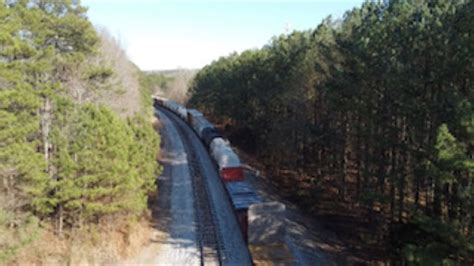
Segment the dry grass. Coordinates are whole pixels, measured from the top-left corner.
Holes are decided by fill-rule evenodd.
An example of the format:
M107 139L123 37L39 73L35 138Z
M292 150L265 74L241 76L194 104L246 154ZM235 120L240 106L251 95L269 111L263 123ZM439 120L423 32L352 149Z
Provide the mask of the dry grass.
M149 243L151 231L153 230L148 219L143 219L137 222L131 222L126 219L118 219L116 217L113 222L105 222L101 224L80 229L75 229L66 233L64 237L60 237L53 232L52 228L47 228L35 242L30 246L23 249L9 265L108 265L117 264L126 259L139 253L145 245Z

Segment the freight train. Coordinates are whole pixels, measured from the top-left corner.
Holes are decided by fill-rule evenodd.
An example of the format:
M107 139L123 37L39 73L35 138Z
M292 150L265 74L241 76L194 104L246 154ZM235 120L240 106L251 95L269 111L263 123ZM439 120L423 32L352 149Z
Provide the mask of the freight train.
M250 184L246 181L243 168L240 160L237 154L232 149L228 140L224 138L214 126L206 119L202 113L194 109L188 109L174 101L156 96L153 96L154 107L163 107L175 114L187 123L193 130L201 140L208 150L217 167L222 182L223 182L232 205L246 242L248 238L248 207L261 201Z

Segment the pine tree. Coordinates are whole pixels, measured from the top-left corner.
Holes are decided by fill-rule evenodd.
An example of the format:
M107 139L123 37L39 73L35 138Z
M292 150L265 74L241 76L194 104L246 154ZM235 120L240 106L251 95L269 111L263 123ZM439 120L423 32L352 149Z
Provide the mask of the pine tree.
M86 60L97 55L98 36L85 15L86 9L76 1L8 1L0 3L0 185L0 232L4 230L11 235L38 227L38 219L58 221L56 225L60 233L66 228L93 222L112 215L137 216L146 208L148 194L156 189L155 176L158 170L156 166L156 152L159 147L158 138L146 118L151 114L144 102L143 115L125 120L106 108L95 103L86 103L92 99L83 95L94 94L111 86L110 78L113 74L109 68L95 65ZM11 257L19 247L32 239L22 239L0 242L0 249L5 247L6 253L0 253L0 259ZM72 76L81 78L84 86L80 92L67 83ZM149 99L149 93L143 89L143 99ZM16 223L18 230L13 232L12 225Z
M381 230L375 235L367 236L386 243L393 243L393 252L399 259L419 263L438 261L462 263L472 261L473 207L472 165L473 155L472 115L473 89L472 83L474 50L472 32L474 6L472 1L395 1L366 1L361 7L348 11L343 18L333 22L329 17L312 32L299 32L275 37L261 49L248 51L222 58L202 69L196 76L192 86L190 104L208 112L218 120L232 124L235 132L246 132L245 137L253 140L257 154L269 170L273 180L282 185L291 183L289 190L319 213L338 208L356 213L366 213L360 219ZM433 238L426 242L416 242L412 237L417 234ZM309 186L300 176L309 176Z

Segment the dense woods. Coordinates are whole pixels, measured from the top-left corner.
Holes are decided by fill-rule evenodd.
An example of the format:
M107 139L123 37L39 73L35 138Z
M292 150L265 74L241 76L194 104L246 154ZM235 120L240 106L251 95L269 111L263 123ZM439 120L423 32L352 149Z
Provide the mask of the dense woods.
M159 140L151 124L150 88L144 84L139 86L140 71L124 58L124 53L113 39L104 32L98 33L86 17L86 9L74 1L62 1L10 0L0 2L0 264L13 258L21 248L35 240L42 230L52 228L60 237L66 231L113 218L123 220L141 215L147 206L147 195L155 190L155 175L159 170L155 160L159 145Z
M314 29L275 37L261 49L251 50L221 58L199 71L192 83L190 104L212 115L216 120L226 124L240 147L257 155L267 168L269 177L279 183L281 188L290 187L292 194L317 214L331 213L336 210L366 223L370 229L360 241L386 247L393 259L428 265L447 263L472 263L474 259L474 86L474 2L461 0L403 1L392 0L366 3L346 13L342 19L327 18Z

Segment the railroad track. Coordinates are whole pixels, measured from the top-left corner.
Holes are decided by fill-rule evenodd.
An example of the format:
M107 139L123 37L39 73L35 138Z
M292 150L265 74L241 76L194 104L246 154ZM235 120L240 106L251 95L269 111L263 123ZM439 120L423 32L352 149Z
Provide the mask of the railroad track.
M203 171L198 159L197 154L192 148L191 141L182 124L175 120L179 119L175 115L168 111L160 107L160 111L164 113L175 125L180 136L185 145L184 146L187 155L187 159L191 176L193 190L195 214L195 218L197 225L198 248L200 252L201 265L222 265L226 259L223 239L219 229L215 211L212 205L212 201L210 197L210 191L204 179Z

